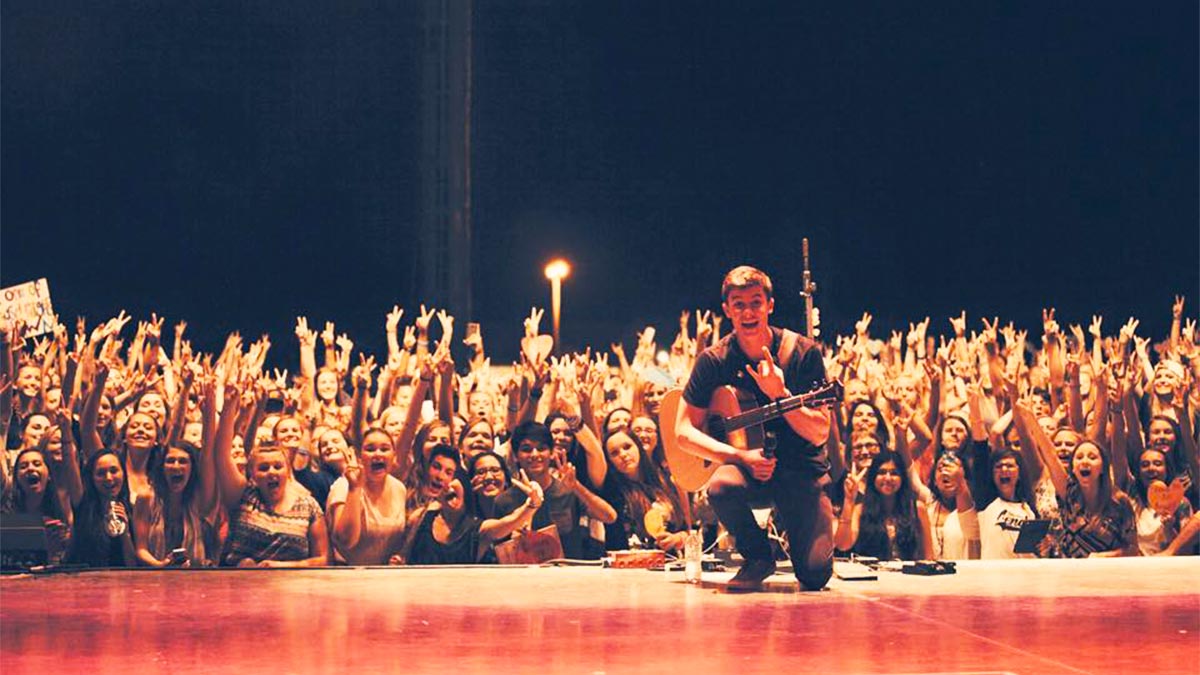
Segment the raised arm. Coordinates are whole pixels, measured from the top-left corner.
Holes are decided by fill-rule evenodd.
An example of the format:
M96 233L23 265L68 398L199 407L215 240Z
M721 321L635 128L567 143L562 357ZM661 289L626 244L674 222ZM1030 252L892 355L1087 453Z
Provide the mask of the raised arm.
M240 394L237 384L233 382L227 382L224 391L224 399L215 444L216 483L219 489L220 501L227 512L232 512L238 505L247 484L246 476L238 470L232 456L232 444L235 423L238 417L240 401Z
M617 514L614 508L606 501L591 491L578 480L574 465L569 462L562 465L560 476L560 480L565 488L575 494L585 508L589 516L609 525L617 520Z
M535 481L530 481L522 469L520 478L513 477L512 485L527 495L527 500L518 506L511 512L500 518L484 520L480 527L480 536L489 541L497 541L503 539L518 530L531 528L534 516L544 501L544 496L540 485Z

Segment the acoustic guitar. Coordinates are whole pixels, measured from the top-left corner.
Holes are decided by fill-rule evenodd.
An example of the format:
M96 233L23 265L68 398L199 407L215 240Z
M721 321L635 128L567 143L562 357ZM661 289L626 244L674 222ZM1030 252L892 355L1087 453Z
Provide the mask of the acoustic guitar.
M834 405L842 399L842 385L835 380L819 384L808 392L781 399L759 408L752 393L729 386L723 386L714 391L702 430L713 438L743 450L762 449L770 457L774 451L773 439L769 438L762 425L791 411L801 408L819 408ZM686 452L678 445L676 424L677 414L682 402L682 389L673 389L664 396L661 405L659 419L664 452L675 483L686 491L693 492L702 488L720 464Z

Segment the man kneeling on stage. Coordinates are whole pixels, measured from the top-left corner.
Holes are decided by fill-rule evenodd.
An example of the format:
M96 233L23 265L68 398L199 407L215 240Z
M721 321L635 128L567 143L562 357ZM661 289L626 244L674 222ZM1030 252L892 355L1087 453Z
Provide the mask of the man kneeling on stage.
M702 432L715 389L728 385L752 394L760 407L803 390L826 378L818 344L793 332L768 325L774 306L771 281L763 271L742 265L727 273L722 286L723 310L732 323L733 332L699 355L683 394L676 424L679 445L685 451L720 464L707 484L709 499L724 527L735 537L737 550L746 561L727 586L730 591L756 591L776 567L767 533L757 523L751 509L775 505L780 523L786 529L794 572L804 590L821 590L832 575L832 507L822 488L828 482L829 462L823 447L831 427L827 411L800 408L764 424L770 455L761 448L738 448Z

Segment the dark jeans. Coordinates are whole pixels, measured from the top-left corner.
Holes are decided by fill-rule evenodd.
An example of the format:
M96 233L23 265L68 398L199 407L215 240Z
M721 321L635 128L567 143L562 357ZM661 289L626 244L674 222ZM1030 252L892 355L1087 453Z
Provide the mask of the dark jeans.
M832 506L822 488L828 477L814 478L805 473L778 468L766 483L753 479L743 468L733 465L723 465L715 471L708 484L708 498L721 522L735 539L738 552L746 559L770 559L772 555L767 533L755 521L752 509L775 505L782 528L788 533L789 551L796 576L805 590L818 590L824 587L832 575L833 557Z

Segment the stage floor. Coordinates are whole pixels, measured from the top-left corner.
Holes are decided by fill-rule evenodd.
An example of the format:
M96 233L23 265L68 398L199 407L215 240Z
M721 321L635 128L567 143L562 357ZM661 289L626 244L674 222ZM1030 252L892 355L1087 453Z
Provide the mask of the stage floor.
M681 573L587 568L350 568L306 571L262 570L96 572L0 578L0 669L4 674L65 672L276 673L390 672L423 673L607 673L979 673L1200 673L1200 558L962 562L955 576L921 577L881 571L878 581L832 581L824 592L801 594L787 576L775 575L766 593L729 594L719 588L728 573L708 573L702 586L684 584Z

